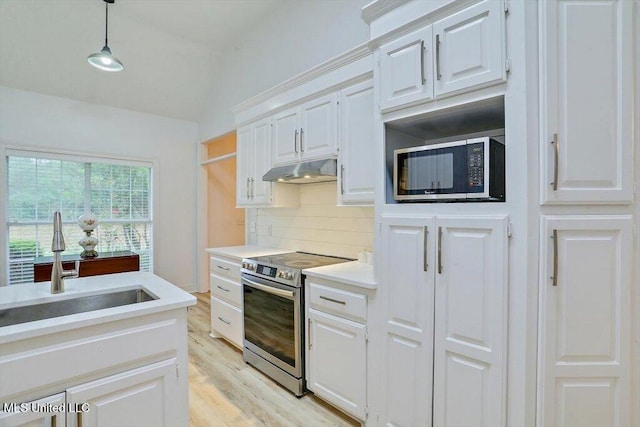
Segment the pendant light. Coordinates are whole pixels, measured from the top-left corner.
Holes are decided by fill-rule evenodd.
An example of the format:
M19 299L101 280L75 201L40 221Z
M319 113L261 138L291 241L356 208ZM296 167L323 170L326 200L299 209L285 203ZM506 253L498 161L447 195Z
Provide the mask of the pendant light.
M89 55L87 59L92 66L105 71L116 72L122 71L124 68L123 64L116 58L112 56L110 48L108 46L108 3L114 4L115 0L104 0L105 4L105 44L100 52Z

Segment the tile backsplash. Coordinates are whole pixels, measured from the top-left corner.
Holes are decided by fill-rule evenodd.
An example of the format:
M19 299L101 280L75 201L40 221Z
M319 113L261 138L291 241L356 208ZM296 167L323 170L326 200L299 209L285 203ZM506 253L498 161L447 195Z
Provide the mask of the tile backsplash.
M258 245L353 258L357 258L357 253L366 250L373 250L374 228L374 207L354 207L336 206L337 201L336 182L327 183L300 185L300 206L296 208L263 208L248 210L247 222L250 226L248 236L250 242ZM255 223L255 234L251 229L251 223Z

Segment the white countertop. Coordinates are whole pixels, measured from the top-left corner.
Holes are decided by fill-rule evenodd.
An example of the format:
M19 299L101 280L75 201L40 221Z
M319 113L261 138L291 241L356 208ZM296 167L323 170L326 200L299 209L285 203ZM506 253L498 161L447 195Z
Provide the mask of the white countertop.
M54 301L132 289L141 287L158 298L156 300L81 313L0 327L0 344L26 338L59 332L109 321L113 321L195 305L196 298L175 285L151 273L145 272L130 272L73 279L65 279L65 292L53 295L50 291L50 282L33 283L0 287L0 311L12 307L45 303Z
M307 269L302 272L308 276L337 281L359 287L369 289L377 289L377 283L374 277L374 270L372 265L356 261L341 263Z
M207 248L206 251L214 255L218 255L230 257L238 259L254 257L284 253L292 252L294 251L288 249L264 247L255 245L245 245L241 246L233 246L225 247Z

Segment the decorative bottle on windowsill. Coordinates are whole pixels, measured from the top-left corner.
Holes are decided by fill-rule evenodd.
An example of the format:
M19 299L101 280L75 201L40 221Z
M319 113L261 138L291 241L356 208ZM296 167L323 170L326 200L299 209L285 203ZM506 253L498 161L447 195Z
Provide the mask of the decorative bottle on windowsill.
M89 258L96 257L98 254L95 249L98 243L98 238L91 236L92 233L98 224L96 216L89 212L80 216L77 221L80 228L85 232L86 236L82 237L77 243L84 249L80 255L83 258Z

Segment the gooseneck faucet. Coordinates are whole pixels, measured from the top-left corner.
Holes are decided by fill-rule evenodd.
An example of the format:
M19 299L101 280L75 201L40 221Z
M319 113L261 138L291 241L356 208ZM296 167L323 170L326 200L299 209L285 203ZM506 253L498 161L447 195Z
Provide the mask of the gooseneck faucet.
M53 230L52 251L54 255L54 260L51 275L51 293L60 293L64 291L64 278L71 277L78 277L79 261L76 261L76 270L64 270L62 266L61 257L61 252L65 251L65 244L62 229L61 213L57 211L54 213Z

